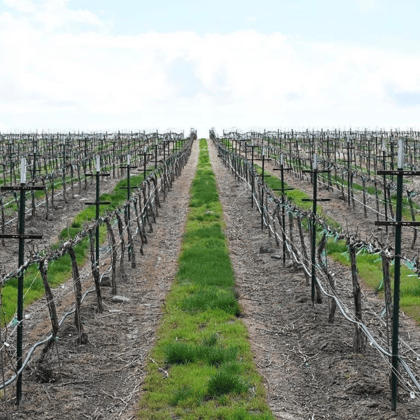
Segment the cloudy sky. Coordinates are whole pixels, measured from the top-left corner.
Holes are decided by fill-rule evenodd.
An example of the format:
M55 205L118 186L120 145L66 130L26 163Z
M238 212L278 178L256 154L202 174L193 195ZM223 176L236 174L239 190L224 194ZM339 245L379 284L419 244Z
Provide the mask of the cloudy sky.
M0 0L0 131L41 130L104 130L173 129L189 131L190 127L198 128L200 136L207 136L210 126L220 131L224 128L257 129L337 127L370 128L420 128L420 2L416 0L214 0L210 1L196 0Z

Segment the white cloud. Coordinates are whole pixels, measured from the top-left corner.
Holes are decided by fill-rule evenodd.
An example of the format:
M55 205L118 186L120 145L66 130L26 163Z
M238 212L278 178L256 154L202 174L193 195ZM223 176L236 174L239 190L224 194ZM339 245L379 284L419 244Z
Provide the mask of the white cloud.
M378 8L379 4L379 0L356 0L356 3L358 7L362 12L366 12L374 10Z
M191 32L161 33L150 32L132 36L113 35L108 23L88 11L71 11L64 0L44 0L40 2L7 0L8 5L15 7L14 11L0 13L0 129L125 129L183 127L187 130L192 126L199 127L201 135L206 135L210 127L220 128L235 126L246 129L252 126L266 127L361 126L415 126L417 122L415 107L403 107L389 95L390 87L393 93L420 92L420 79L416 70L420 64L420 54L405 55L390 51L370 49L330 43L316 43L299 40L278 33L264 34L248 30L223 35L215 33L201 36Z

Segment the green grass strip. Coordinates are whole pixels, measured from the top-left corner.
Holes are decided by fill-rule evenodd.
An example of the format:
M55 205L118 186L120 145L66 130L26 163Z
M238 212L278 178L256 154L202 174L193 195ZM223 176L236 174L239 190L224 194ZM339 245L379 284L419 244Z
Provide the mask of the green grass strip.
M266 398L261 376L257 372L251 351L246 327L237 317L240 311L234 289L235 281L224 231L223 213L217 190L215 176L211 167L206 140L202 139L200 143L199 164L191 187L190 209L186 224L177 276L167 297L162 324L158 331L158 341L150 356L155 361L148 364L144 388L145 394L140 402L139 419L224 419L229 420L264 419L274 419L266 403ZM169 376L163 375L159 367L168 372Z

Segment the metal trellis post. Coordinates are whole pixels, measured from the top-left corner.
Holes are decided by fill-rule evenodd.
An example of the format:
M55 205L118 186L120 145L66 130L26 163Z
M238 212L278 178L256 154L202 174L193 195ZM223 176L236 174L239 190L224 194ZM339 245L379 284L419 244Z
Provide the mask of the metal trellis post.
M86 176L92 177L96 177L96 197L95 202L85 202L85 205L95 205L96 209L96 213L95 214L96 220L99 220L99 212L100 206L112 203L107 201L100 202L100 177L105 176L110 176L110 173L101 173L100 162L100 158L98 155L96 158L96 174L86 174ZM96 228L96 264L99 264L99 224Z
M400 289L401 252L402 226L420 226L420 222L402 222L402 215L403 187L403 175L420 176L420 171L404 171L403 154L403 140L399 139L398 162L398 170L378 171L377 175L386 175L397 176L397 194L396 217L396 221L376 221L374 225L381 226L395 226L395 258L394 281L393 327L392 334L392 368L391 391L391 407L392 411L396 411L397 405L398 375L399 355L398 347L399 339L399 311Z
M22 157L21 164L21 179L20 186L7 186L1 187L1 191L20 190L19 215L19 233L16 235L0 235L0 238L17 239L19 240L18 266L21 267L24 263L24 244L26 239L42 239L42 236L38 235L25 235L25 205L26 191L40 190L44 190L44 187L26 186L26 159ZM23 308L24 286L24 274L23 270L20 270L18 276L18 291L17 314L17 373L22 368L23 330ZM17 378L16 395L16 399L17 405L19 405L22 397L22 374L20 373Z
M313 199L302 199L302 201L313 201L312 220L311 226L312 230L311 257L311 296L313 305L315 301L315 292L316 270L316 223L317 203L321 201L331 201L327 198L321 199L317 197L317 183L318 173L327 173L331 171L327 170L318 170L317 155L318 154L314 154L313 166L313 170L306 170L302 172L312 173L313 177Z

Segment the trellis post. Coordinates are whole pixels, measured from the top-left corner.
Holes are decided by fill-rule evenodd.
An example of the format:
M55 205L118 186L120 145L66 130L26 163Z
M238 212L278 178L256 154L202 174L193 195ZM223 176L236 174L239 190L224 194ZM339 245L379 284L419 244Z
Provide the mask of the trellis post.
M313 182L313 198L303 199L301 201L310 201L313 203L311 228L312 228L311 258L311 293L312 305L315 301L315 293L316 271L316 223L317 203L321 201L331 201L327 198L322 199L317 197L317 183L318 173L327 173L331 171L327 170L318 170L317 154L315 152L313 162L313 169L302 171L312 174Z
M146 168L147 164L147 156L153 156L153 154L148 154L148 147L146 146L144 147L143 156L143 177L145 181L147 172L148 171L152 170L150 168L149 170Z
M281 191L282 199L282 219L283 231L282 235L283 241L283 265L285 265L286 257L286 245L285 222L285 206L286 200L285 191L294 189L290 187L286 188L285 189L284 182L284 171L289 171L293 169L291 167L287 168L284 167L284 155L285 154L281 153L280 158L280 168L274 168L274 170L280 170L281 180L281 188L279 189L274 189L280 191Z
M96 209L96 215L95 213L96 220L99 220L99 213L100 205L110 204L109 200L105 202L106 201L100 202L100 177L106 176L110 176L110 173L101 173L100 160L100 156L96 156L96 174L86 174L87 177L96 177L96 197L95 202L85 202L85 205L95 205ZM96 264L99 264L99 223L96 228Z
M251 145L246 145L246 147L250 147L251 149L251 164L252 172L250 173L254 174L254 159L255 161L254 154L254 150L257 145L255 145L253 141L252 141ZM251 189L252 187L251 203L252 208L253 206L254 197L255 189L255 178L256 177L252 176Z
M127 186L125 187L121 187L121 189L127 189L127 201L130 201L131 189L138 187L131 187L130 184L130 169L133 168L133 169L137 168L136 166L132 166L130 162L131 160L131 156L129 153L127 156L127 165L120 165L120 168L125 168L127 171ZM130 204L127 204L125 208L125 209L127 216L128 226L129 228L131 218L130 215ZM131 256L133 251L130 245L129 246L129 260L131 260Z
M392 367L391 390L391 407L392 411L396 411L397 405L398 376L399 354L398 348L399 340L399 311L400 289L401 255L401 239L403 226L420 226L420 222L402 222L402 215L403 187L403 179L404 175L416 176L420 176L420 171L404 171L404 148L403 139L399 139L398 162L397 170L388 170L378 171L376 174L386 176L386 175L397 176L397 192L396 221L376 221L374 225L381 226L394 226L395 230L394 287L393 321L392 338Z
M22 267L24 263L24 244L26 239L42 239L42 236L38 235L25 235L25 205L26 191L43 190L45 187L26 186L26 158L21 158L21 173L20 186L7 186L1 187L1 191L20 190L19 219L19 233L14 235L8 235L4 234L0 235L0 238L19 239L18 267ZM18 276L18 291L17 314L17 372L21 371L22 365L23 331L23 308L24 286L24 274L23 269L20 269ZM16 399L17 405L19 405L22 397L22 373L19 373L17 378L16 395Z

